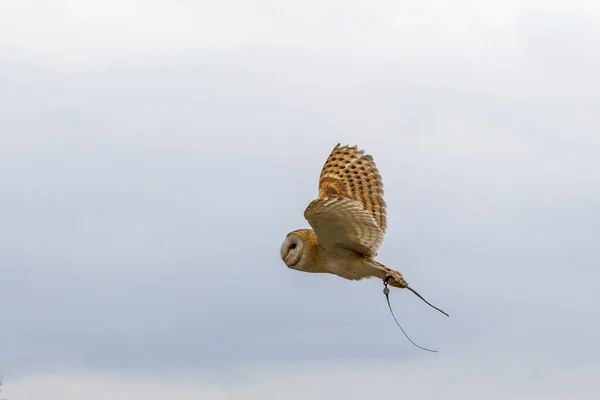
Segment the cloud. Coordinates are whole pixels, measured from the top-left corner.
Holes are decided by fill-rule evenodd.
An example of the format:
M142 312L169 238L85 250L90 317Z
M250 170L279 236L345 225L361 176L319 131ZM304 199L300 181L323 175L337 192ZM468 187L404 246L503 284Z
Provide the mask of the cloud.
M89 372L35 375L11 382L6 382L3 394L7 399L33 400L41 397L65 400L87 398L92 400L103 398L119 399L142 398L150 400L168 397L187 398L200 398L209 400L258 399L277 399L283 397L293 399L323 399L338 397L350 399L398 395L422 399L435 399L441 396L451 398L478 399L482 397L493 399L515 398L522 399L546 398L595 399L600 389L594 378L599 372L597 365L570 366L546 365L540 360L488 359L484 360L462 359L452 360L435 357L426 361L414 362L409 365L364 363L360 365L352 364L308 364L301 366L256 366L239 370L233 377L216 379L209 374L191 373L144 376L128 374Z
M330 1L326 2L308 1L300 3L260 1L250 5L245 1L229 0L221 2L145 1L130 0L126 2L110 1L103 2L62 0L51 4L32 0L2 5L2 33L12 38L13 50L24 49L55 58L69 61L110 53L121 56L132 51L136 54L179 51L201 48L223 49L232 46L285 46L323 51L332 47L344 52L360 49L380 52L388 49L391 44L412 48L411 56L418 54L425 56L425 52L419 51L424 45L445 53L448 45L456 50L471 51L473 45L478 46L480 38L469 34L472 29L485 30L493 34L493 29L501 29L514 18L519 9L519 2L495 2L485 7L466 1L451 6L441 1L395 3L385 0L367 4L357 1Z

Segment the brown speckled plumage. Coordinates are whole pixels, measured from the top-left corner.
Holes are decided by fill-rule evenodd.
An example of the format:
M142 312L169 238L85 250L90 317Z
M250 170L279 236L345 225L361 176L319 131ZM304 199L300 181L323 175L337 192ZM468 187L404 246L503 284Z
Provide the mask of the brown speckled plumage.
M318 199L339 198L351 199L359 202L364 210L368 211L372 215L381 231L385 233L387 227L386 212L386 204L383 198L384 191L381 176L371 156L366 154L355 146L350 147L346 146L342 147L338 144L333 150L324 165L320 175Z
M377 249L382 241L387 227L386 210L386 204L383 198L383 184L378 170L372 157L357 149L357 146L349 147L338 144L333 150L324 165L320 174L318 198L310 203L304 214L319 238L347 248L364 255L372 257L377 254Z

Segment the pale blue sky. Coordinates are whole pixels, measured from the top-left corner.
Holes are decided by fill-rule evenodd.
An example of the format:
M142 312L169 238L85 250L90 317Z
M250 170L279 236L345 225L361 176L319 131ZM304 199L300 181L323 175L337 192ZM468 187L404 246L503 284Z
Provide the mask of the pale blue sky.
M304 2L178 1L29 1L0 4L0 322L0 374L6 378L3 394L10 399L123 397L237 399L293 398L298 399L386 395L397 385L414 398L496 398L597 398L600 323L598 227L600 222L599 41L600 7L586 2L476 2L308 1ZM417 343L441 350L438 356L421 352L406 341L391 319L378 280L350 282L334 276L302 274L287 269L279 257L279 246L288 231L308 226L302 211L316 195L318 174L326 157L337 142L359 146L374 157L383 176L390 225L377 259L402 272L413 287L452 316L446 319L405 291L392 291L391 301L399 320Z

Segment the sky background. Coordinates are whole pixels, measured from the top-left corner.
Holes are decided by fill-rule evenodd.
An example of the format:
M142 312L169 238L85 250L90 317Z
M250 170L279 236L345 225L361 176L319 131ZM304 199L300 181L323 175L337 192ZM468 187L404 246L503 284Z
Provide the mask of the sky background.
M0 375L4 378L2 395L9 400L150 399L363 399L369 396L404 396L416 399L597 399L600 394L599 230L600 218L600 25L600 5L591 1L330 1L22 0L0 2ZM402 272L412 287L452 316L446 319L407 291L392 290L391 301L400 322L418 344L441 350L433 355L412 347L392 321L378 280L350 282L331 275L305 274L285 268L278 249L288 231L308 226L302 211L317 194L318 172L336 143L358 145L374 157L383 177L390 224L377 260Z

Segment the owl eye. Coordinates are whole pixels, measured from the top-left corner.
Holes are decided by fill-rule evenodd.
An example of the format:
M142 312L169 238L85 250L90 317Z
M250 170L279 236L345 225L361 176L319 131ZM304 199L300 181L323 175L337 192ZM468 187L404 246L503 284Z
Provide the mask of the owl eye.
M290 249L295 249L297 246L296 242L295 244L294 242L290 247L292 248Z

